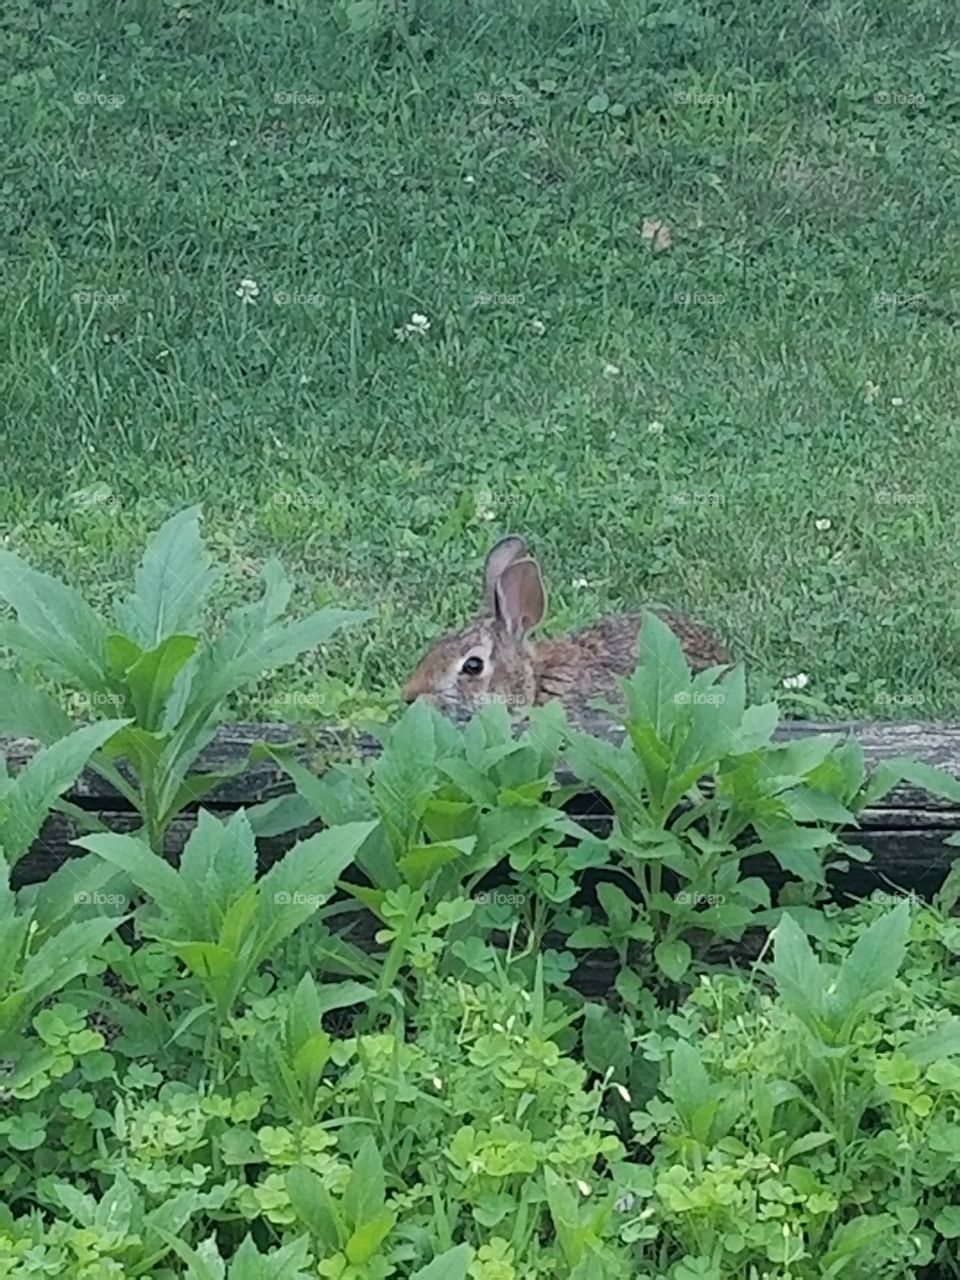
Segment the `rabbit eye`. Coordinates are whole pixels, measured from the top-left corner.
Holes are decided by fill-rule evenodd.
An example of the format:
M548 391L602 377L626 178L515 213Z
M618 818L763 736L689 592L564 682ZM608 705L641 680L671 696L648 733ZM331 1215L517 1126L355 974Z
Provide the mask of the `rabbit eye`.
M483 660L477 656L471 656L466 659L461 668L461 672L469 676L477 676L481 674L484 668Z

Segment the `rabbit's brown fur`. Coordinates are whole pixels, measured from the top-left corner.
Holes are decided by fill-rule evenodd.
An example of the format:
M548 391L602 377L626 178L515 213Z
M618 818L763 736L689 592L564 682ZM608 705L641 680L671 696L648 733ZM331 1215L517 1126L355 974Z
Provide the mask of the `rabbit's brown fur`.
M521 538L512 535L499 541L487 557L483 611L474 622L435 641L404 685L403 696L408 702L422 696L454 718L465 718L490 701L503 701L512 709L558 698L577 716L597 697L619 698L614 677L632 674L637 662L642 619L640 614L614 615L564 637L532 643L528 632L542 620L546 603L540 571ZM656 611L679 638L688 661L695 671L731 661L724 645L696 622L670 611Z

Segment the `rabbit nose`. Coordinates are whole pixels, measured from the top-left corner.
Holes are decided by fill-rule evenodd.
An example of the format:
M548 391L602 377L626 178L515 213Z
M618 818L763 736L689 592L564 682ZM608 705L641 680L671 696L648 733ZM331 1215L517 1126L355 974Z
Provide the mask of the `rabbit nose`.
M404 702L411 703L424 693L422 682L415 677L411 677L404 684L401 692L401 696Z

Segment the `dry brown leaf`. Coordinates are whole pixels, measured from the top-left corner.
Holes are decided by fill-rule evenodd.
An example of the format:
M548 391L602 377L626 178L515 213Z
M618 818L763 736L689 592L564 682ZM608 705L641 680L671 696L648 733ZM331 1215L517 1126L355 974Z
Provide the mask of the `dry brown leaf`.
M672 244L672 235L669 225L662 219L649 217L644 219L641 230L641 238L652 241L652 247L655 252L661 252L670 248Z

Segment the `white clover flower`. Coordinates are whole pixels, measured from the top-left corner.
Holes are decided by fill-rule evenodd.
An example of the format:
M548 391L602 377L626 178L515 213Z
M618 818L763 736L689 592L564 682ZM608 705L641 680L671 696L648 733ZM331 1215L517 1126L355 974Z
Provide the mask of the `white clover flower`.
M430 320L425 316L415 312L409 321L402 326L394 329L394 336L401 341L409 337L426 334L430 327Z
M652 434L662 434L664 430L664 424L661 422L656 420L649 423L648 428L648 432Z
M543 321L538 318L536 318L530 321L530 327L537 336L542 336L546 331L546 326Z
M235 290L235 295L239 297L244 305L253 304L260 292L257 282L249 278L242 278Z
M832 526L832 521L828 518L819 518L815 520L815 527L818 531L823 532L828 531Z
M801 673L783 678L782 684L785 689L804 689L809 683L809 676L805 673Z
M897 407L902 407L905 403L902 397L897 396L892 398L890 402L892 406Z
M603 375L609 377L614 377L620 374L620 368L610 362L606 362L603 367Z

